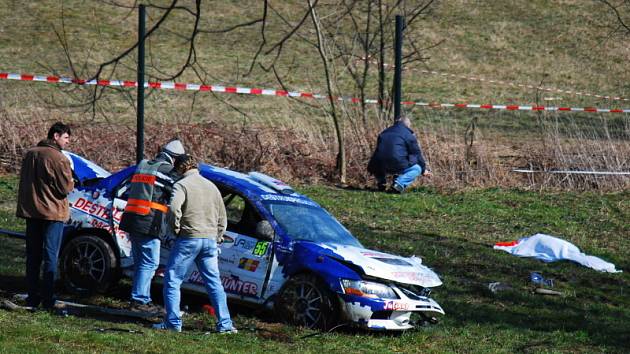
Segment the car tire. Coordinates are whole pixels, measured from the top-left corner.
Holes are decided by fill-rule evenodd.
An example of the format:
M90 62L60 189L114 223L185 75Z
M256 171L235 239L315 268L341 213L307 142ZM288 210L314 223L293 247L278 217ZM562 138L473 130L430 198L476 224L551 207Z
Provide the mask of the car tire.
M339 316L338 305L335 295L330 291L325 283L315 276L311 274L300 274L289 279L278 296L275 306L275 311L281 321L308 328L327 330L331 328L338 323Z
M114 252L110 244L98 236L90 235L81 235L70 240L65 246L62 251L60 259L60 273L62 282L69 291L82 294L99 293L105 292L119 280L119 271L117 267L117 260Z

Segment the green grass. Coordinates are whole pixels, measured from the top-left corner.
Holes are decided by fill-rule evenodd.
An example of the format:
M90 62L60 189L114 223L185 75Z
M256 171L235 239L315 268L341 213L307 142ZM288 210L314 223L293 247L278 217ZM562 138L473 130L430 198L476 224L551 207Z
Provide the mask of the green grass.
M347 331L324 334L267 322L245 310L235 320L243 332L235 337L202 336L204 328L211 328L208 317L198 314L187 320L188 329L181 335L151 331L144 322L115 323L95 318L63 317L0 310L0 352L333 352L628 352L630 327L629 273L604 274L567 262L548 264L517 258L491 249L491 244L543 232L569 240L589 254L599 256L625 270L630 270L630 193L541 193L499 189L468 190L448 194L428 187L400 196L305 185L300 189L330 210L368 247L405 255L417 254L442 277L444 284L432 294L448 313L440 324L397 336ZM420 49L443 40L441 45L423 51L426 68L449 73L551 87L628 97L627 36L608 35L616 22L610 11L597 1L498 1L476 2L453 0L435 2L429 14L407 31L406 52L412 39ZM26 3L12 1L0 6L0 71L68 75L72 74L51 27L59 28L62 2L70 48L81 77L92 75L96 64L107 60L136 40L136 14L98 2L46 0ZM557 121L558 137L574 139L581 133L588 139L619 139L621 144L628 141L628 117L587 114L542 114L545 125L540 127L537 113L415 109L418 130L460 140L473 115L478 117L475 145L487 141L507 155L531 156L524 142L539 142ZM201 93L194 97L190 92L150 91L146 105L147 124L216 122L240 128L255 123L275 129L307 127L330 138L330 120L317 108L310 108L283 98ZM0 81L1 107L11 125L29 126L33 120L62 120L83 122L82 127L97 123L129 125L131 135L136 112L126 99L111 92L99 106L95 122L87 111L53 106L75 102L65 92L90 92L73 86ZM617 102L559 93L538 93L534 90L448 79L407 69L403 76L403 98L417 101L532 104L567 106L620 106ZM228 34L201 34L197 60L208 70L207 83L252 87L279 88L273 73L255 66L251 75L243 76L261 39L259 27L247 27ZM285 46L278 68L290 90L324 92L319 58L310 45L296 39ZM166 22L149 47L159 70L174 71L182 62L181 38L172 33L188 30L191 22L181 16ZM203 3L203 29L226 27L260 16L261 1ZM0 252L0 291L23 293L24 241L4 238ZM0 228L24 230L24 222L14 217L17 178L0 176ZM533 295L527 281L531 271L542 271L544 276L553 278L565 297ZM304 9L303 2L272 2L273 8L295 24ZM124 283L113 294L81 300L118 307L124 302L129 285ZM288 29L270 12L267 37L269 43L283 36ZM134 56L119 66L115 79L135 80ZM494 295L487 290L488 282L510 283L512 290ZM338 84L343 94L354 95L348 75L341 72ZM94 331L112 327L136 330L143 334ZM178 82L200 82L190 70ZM368 83L368 98L375 98L376 79ZM7 129L0 132L2 140L10 143L14 137ZM274 53L259 58L267 66L274 58ZM154 21L159 11L150 9L148 23ZM440 146L425 146L426 152L439 151ZM414 63L408 69L425 69L424 65ZM545 97L556 97L555 101L540 101ZM327 5L322 14L336 9Z
M498 352L628 352L627 335L630 331L630 260L630 224L630 196L628 192L604 194L586 193L539 193L514 190L490 189L445 193L426 188L414 190L405 195L393 195L356 190L346 190L320 186L301 186L298 190L310 196L342 221L366 247L404 255L418 255L441 276L444 285L434 290L432 296L447 312L439 324L396 335L345 330L328 333L320 333L273 322L246 309L240 309L234 321L241 330L237 336L207 336L202 333L212 328L212 319L198 312L185 319L184 334L161 333L148 329L148 323L89 317L61 317L41 312L33 314L0 310L0 346L2 352L174 352L302 352L311 353L334 352ZM493 242L517 239L538 232L548 233L573 242L585 253L601 257L627 272L616 274L602 273L568 262L546 264L535 260L518 258L492 249ZM4 238L0 252L0 290L7 292L24 292L23 271L23 241ZM0 210L4 218L2 227L21 228L6 206L14 195L16 178L0 176L0 194L5 202ZM561 298L533 294L528 279L531 271L539 271L556 282L554 289L565 293ZM121 306L129 289L126 281L119 289L108 295L79 300L111 306ZM511 286L511 290L492 294L487 287L489 282L502 282ZM101 328L140 331L132 333L111 330L102 332Z

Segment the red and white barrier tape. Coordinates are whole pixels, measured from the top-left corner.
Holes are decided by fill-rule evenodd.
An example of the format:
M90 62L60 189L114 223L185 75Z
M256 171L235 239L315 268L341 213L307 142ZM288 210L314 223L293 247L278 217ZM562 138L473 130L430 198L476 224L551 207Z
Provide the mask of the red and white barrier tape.
M486 79L482 77L460 75L430 70L411 68L402 68L406 71L414 71L426 74L430 74L443 77L447 77L485 83L489 83L522 88L534 89L548 92L561 93L582 96L593 97L603 99L622 101L630 101L630 98L626 98L618 96L602 95L584 92L568 90L525 84L516 83L502 80ZM384 66L390 68L396 67L394 65L385 63ZM376 64L376 61L372 60L371 62Z
M585 107L565 107L543 106L513 105L503 105L481 104L460 104L438 103L408 102L402 102L402 104L414 104L418 106L426 106L436 108L461 108L484 109L500 110L523 111L548 111L571 112L581 112L604 113L630 113L630 109L615 109L607 108Z
M623 176L628 175L630 176L630 172L604 171L597 171L575 170L542 170L520 169L515 169L511 172L524 173L534 173L557 174L576 174L583 175L581 174L594 175L619 175Z
M195 91L208 91L212 92L259 95L320 99L328 99L328 96L314 93L269 89L237 87L233 86L205 85L168 82L146 82L143 87L158 89L169 89ZM561 107L514 105L468 104L433 103L410 101L402 101L401 104L409 106L417 106L435 108L456 108L530 111L588 112L601 113L630 113L630 109L619 109L588 107L577 108L569 107ZM137 82L133 81L107 80L88 80L76 79L53 76L31 75L0 72L0 79L24 81L31 81L53 83L123 87L137 87ZM340 96L333 98L338 101L346 101L354 103L361 103L361 98ZM380 101L373 99L365 99L364 104L376 104Z

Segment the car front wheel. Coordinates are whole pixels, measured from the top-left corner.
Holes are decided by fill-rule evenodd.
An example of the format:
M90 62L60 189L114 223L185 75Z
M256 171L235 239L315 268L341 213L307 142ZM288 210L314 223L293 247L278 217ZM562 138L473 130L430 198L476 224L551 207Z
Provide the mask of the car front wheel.
M285 286L279 295L276 305L276 311L282 321L309 328L316 328L325 330L333 327L338 321L339 316L338 306L335 297L321 280L313 275L307 274L300 274L288 280Z
M118 273L116 257L112 248L109 243L97 236L91 235L81 235L68 242L63 249L60 259L60 272L62 281L67 289L74 292L83 293L104 292L110 288L118 279Z

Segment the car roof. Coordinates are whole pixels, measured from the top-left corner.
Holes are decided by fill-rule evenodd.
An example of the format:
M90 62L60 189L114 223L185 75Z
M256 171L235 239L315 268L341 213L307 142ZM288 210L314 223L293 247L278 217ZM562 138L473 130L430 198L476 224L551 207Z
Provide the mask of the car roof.
M206 178L221 185L232 189L242 194L249 199L256 200L271 200L288 202L316 206L320 206L309 198L293 191L288 185L272 177L256 172L246 174L220 167L201 163L199 166L200 174ZM79 155L65 151L63 152L69 159L72 165L73 170L78 179L83 182L91 180L95 182L93 186L99 188L104 188L110 191L135 171L135 166L130 166L112 174L102 168L91 161L86 159Z
M250 199L259 200L276 200L319 206L309 198L294 191L289 187L284 190L275 188L254 177L263 174L257 173L247 174L203 163L199 165L200 174L211 181L216 182L240 192ZM283 182L276 180L276 181L287 187ZM262 175L271 179L272 177Z

